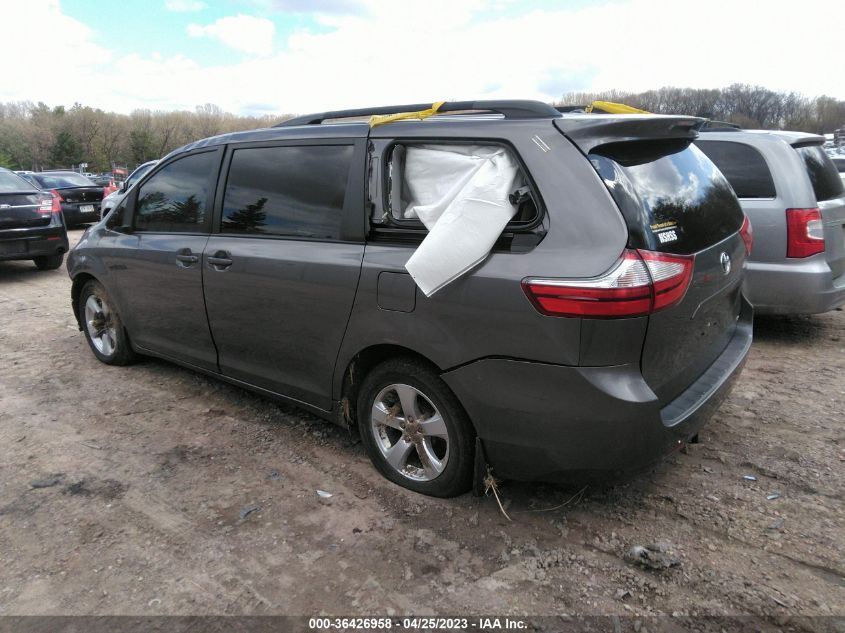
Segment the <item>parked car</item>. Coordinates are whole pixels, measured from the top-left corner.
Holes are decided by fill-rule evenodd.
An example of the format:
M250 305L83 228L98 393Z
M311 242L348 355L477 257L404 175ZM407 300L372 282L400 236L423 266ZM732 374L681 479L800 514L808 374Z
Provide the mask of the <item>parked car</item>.
M719 168L731 183L753 227L756 245L748 261L745 293L758 313L793 314L822 313L845 304L845 191L832 161L822 149L824 137L797 132L750 131L703 132L696 143Z
M66 224L70 227L85 223L94 222L99 219L100 204L103 198L103 187L97 185L87 177L72 171L46 171L29 174L28 179L42 189L56 194L59 199Z
M539 101L445 102L440 112L480 110L479 116L442 115L370 128L366 121L321 125L324 120L404 112L425 106L403 106L326 113L293 119L276 127L201 140L172 152L143 177L107 218L89 229L69 256L73 309L94 355L105 364L129 364L137 353L158 356L301 407L342 424L356 425L374 466L390 480L421 493L446 497L464 492L486 464L501 478L555 480L585 473L620 473L648 465L697 435L739 373L752 341L752 310L740 292L749 238L747 221L727 180L692 142L703 120L691 117L564 115ZM469 157L481 146L515 167L522 184L506 197L515 214L484 261L427 298L404 267L430 233L418 219L407 217L406 157L434 143Z
M40 270L50 270L59 268L68 249L68 240L59 202L56 196L43 192L16 174L4 168L0 168L0 260L32 260Z
M117 189L110 192L103 198L101 209L101 217L105 217L122 199L130 188L148 172L159 160L152 160L144 163L137 167Z

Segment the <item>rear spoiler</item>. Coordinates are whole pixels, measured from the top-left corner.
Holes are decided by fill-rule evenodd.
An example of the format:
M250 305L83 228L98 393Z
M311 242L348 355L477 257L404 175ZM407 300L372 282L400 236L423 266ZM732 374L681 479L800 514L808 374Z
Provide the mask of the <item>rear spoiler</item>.
M599 116L591 115L570 115L555 119L554 123L562 133L580 147L583 152L588 153L596 147L610 143L627 142L645 140L695 140L698 136L698 130L707 122L704 118L686 116L642 115L631 114L618 116L608 115Z

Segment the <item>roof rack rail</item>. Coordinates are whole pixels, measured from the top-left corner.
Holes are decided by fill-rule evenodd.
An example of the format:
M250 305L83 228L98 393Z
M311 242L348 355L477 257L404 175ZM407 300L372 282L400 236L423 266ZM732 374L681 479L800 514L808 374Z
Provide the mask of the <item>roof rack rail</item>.
M451 112L470 111L483 111L501 114L507 119L548 118L561 116L553 106L543 102L530 100L482 100L480 101L466 101L444 102L437 111L438 114ZM327 120L380 115L396 114L430 109L433 104L410 104L323 112L300 116L278 123L273 127L287 127L292 126L320 124Z
M742 127L741 125L729 122L708 119L700 129L700 131L741 131Z
M555 106L556 110L561 113L580 112L585 112L587 105L562 105L560 106Z

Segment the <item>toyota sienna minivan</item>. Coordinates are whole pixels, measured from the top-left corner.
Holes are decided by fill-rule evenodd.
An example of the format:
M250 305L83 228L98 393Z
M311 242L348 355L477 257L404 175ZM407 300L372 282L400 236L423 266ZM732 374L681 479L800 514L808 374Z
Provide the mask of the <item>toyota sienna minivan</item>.
M751 343L752 310L741 292L744 262L751 246L750 228L729 183L693 142L704 120L683 116L564 114L538 101L485 101L443 103L435 116L372 126L361 117L422 110L427 104L321 113L288 120L273 128L222 135L192 143L163 158L105 220L87 230L68 258L73 310L95 356L105 364L126 365L138 354L160 357L302 407L358 431L372 463L387 479L426 495L451 496L469 490L475 474L488 466L500 478L553 481L577 475L616 474L642 468L696 436L738 375ZM508 198L511 216L482 262L430 295L421 291L405 264L431 232L406 210L415 186L408 162L415 151L435 146L471 161L484 155L505 156L518 172ZM451 233L462 244L472 244L475 236ZM443 247L444 260L452 256L448 240Z

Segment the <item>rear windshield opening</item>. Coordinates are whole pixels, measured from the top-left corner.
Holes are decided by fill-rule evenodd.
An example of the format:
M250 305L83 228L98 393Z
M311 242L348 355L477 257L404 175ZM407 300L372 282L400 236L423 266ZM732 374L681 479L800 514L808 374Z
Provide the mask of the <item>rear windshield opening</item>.
M836 167L820 145L808 145L795 148L803 160L815 194L816 199L820 202L844 196L843 184Z
M742 225L743 213L733 189L719 170L703 152L686 140L637 141L608 144L597 148L588 156L622 212L629 229L629 246L662 252L691 254L710 247L738 231Z
M97 186L92 181L82 175L70 173L54 174L38 173L33 176L43 189L57 189L89 186L93 187Z
M715 163L732 186L737 196L741 199L772 199L776 197L776 190L772 175L764 158L758 150L748 145L742 143L729 141L706 141L698 140L695 144L700 149Z
M438 149L451 148L459 149L463 153L471 154L473 147L504 149L513 160L518 163L510 150L498 145L458 144L395 144L389 149L386 160L386 171L384 181L386 183L385 204L386 213L383 219L385 224L404 228L425 230L423 223L408 210L411 203L411 188L406 178L405 163L409 152L434 148ZM517 230L529 228L535 225L539 218L539 212L535 197L521 167L520 167L509 197L510 203L517 207L516 213L508 223L505 230Z

